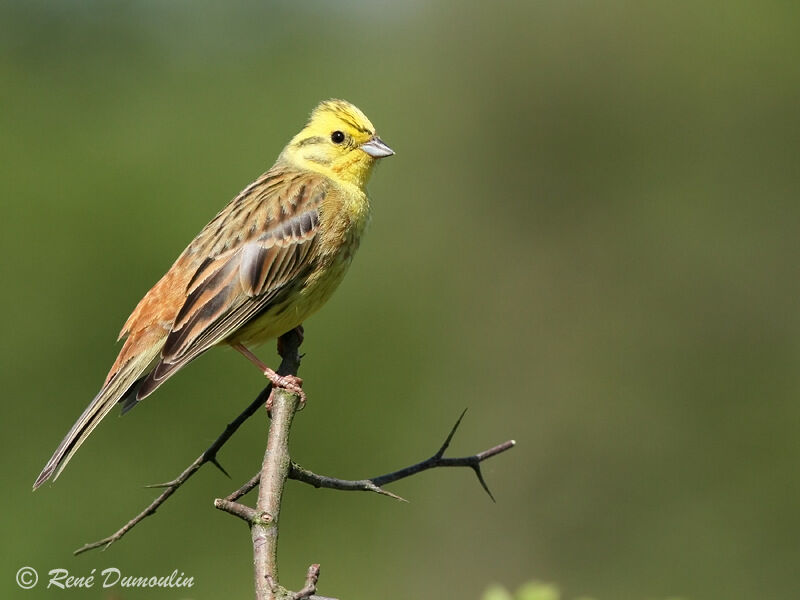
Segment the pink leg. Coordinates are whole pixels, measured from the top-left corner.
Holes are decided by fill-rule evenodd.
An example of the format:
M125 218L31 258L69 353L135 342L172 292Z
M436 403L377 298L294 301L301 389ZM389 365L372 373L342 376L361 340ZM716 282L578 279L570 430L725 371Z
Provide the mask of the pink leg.
M240 353L259 369L275 387L283 388L299 396L300 408L304 407L306 402L306 396L302 388L302 379L293 375L282 376L267 366L247 348L242 343L236 343L231 346ZM271 409L271 396L267 403L267 409Z

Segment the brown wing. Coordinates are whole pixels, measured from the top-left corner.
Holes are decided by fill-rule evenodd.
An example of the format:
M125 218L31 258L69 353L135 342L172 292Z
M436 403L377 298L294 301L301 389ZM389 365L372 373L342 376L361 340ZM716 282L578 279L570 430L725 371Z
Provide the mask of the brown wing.
M160 360L141 385L136 395L136 401L146 397L176 371L209 348L225 339L271 305L312 269L319 223L319 208L327 189L324 178L311 174L289 176L284 174L279 185L263 185L242 193L250 192L238 206L232 204L205 228L185 253L206 254L189 281L185 293L185 300L173 322L162 349Z

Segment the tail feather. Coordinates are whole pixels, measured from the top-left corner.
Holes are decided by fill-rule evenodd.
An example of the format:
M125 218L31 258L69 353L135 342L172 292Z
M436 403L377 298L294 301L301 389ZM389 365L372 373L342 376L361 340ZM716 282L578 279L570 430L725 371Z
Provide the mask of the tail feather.
M135 381L118 401L121 405L122 403L121 414L124 415L137 405L140 401L139 395L139 391L150 373L146 373Z
M123 401L123 413L132 407L129 403L130 392L134 390L134 397L143 380L142 375L147 369L161 348L153 348L146 352L138 355L123 365L106 383L75 423L61 442L33 485L34 490L51 477L55 480L78 449L99 423L118 402Z

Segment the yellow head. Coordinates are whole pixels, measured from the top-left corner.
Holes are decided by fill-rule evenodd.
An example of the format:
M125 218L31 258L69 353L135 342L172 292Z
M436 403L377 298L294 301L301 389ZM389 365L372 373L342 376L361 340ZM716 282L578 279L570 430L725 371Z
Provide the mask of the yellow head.
M395 153L376 135L374 127L367 117L355 106L345 101L332 99L320 103L313 111L304 129L294 137L281 154L282 159L302 169L314 170L326 174L336 180L342 180L363 187L366 183L376 160Z

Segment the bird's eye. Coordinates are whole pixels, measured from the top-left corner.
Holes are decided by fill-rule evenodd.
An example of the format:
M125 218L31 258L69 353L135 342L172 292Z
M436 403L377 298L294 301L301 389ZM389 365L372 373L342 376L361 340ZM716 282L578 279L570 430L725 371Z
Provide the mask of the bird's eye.
M345 137L345 134L341 131L336 130L338 131L334 131L331 135L331 138L332 142L336 144L340 144L344 141Z

